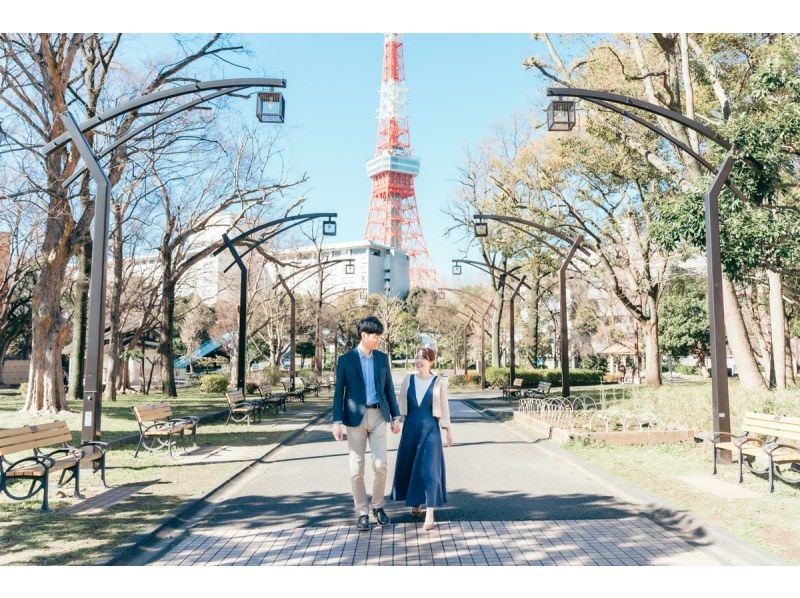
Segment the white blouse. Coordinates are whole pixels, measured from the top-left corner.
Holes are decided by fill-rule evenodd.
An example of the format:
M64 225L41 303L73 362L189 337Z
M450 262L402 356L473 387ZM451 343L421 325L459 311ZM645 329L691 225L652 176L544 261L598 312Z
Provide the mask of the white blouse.
M433 374L429 379L425 380L420 379L415 373L414 376L414 383L415 387L416 399L418 406L420 406L425 394L435 378Z

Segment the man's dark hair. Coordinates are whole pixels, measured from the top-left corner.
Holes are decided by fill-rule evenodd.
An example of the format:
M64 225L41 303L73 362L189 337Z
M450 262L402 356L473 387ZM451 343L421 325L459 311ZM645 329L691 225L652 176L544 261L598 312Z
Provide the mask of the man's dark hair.
M368 316L358 321L357 326L357 331L360 338L361 333L374 334L383 334L384 328L379 319L374 316Z

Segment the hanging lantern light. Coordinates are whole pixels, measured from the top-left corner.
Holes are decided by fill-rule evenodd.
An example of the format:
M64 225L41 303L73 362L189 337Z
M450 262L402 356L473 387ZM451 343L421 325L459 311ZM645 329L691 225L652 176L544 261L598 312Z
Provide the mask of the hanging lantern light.
M548 131L571 131L574 127L576 123L576 118L575 101L558 98L551 101L547 111Z

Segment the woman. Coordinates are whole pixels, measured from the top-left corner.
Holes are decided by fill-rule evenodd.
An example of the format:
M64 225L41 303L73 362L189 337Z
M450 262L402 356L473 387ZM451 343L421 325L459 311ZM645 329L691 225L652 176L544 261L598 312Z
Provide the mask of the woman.
M397 454L392 495L394 501L405 500L406 504L412 507L412 516L421 517L421 504L426 505L425 530L434 528L434 508L442 506L446 501L445 467L440 427L445 429L447 446L451 447L454 441L450 421L446 382L431 373L430 369L436 359L435 350L428 348L420 348L415 355L416 374L407 374L402 383L400 392L397 397L400 414L404 424Z

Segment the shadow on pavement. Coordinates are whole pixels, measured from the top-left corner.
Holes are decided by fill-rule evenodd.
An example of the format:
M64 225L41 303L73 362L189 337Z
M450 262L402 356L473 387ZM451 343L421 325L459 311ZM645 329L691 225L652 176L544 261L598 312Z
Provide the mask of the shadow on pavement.
M688 513L660 508L651 508L621 501L610 496L595 494L578 494L533 496L519 492L494 492L480 493L459 490L448 493L448 503L437 511L437 521L496 521L620 519L631 517L646 517L665 529L678 533L684 541L693 546L703 546L708 544L702 531L686 532L685 522L690 521ZM267 497L250 495L234 498L223 502L200 523L199 527L226 528L230 526L247 529L311 527L338 525L353 525L355 521L352 499L349 493L310 492L296 495L280 495ZM416 523L410 514L410 508L403 503L390 501L387 497L386 510L393 523Z

